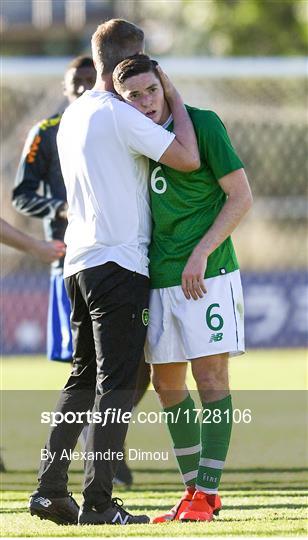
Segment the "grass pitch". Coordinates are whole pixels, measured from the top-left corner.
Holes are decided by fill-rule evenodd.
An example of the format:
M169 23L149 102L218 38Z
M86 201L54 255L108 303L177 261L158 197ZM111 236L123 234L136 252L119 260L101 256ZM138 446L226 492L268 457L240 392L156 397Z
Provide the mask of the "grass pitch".
M1 530L2 537L180 537L231 536L307 536L306 510L307 496L307 464L303 458L305 447L304 440L301 446L294 444L295 428L284 415L275 432L271 427L256 450L257 458L249 455L237 460L236 444L238 436L235 432L227 467L224 473L220 491L223 502L223 510L215 521L210 523L171 523L155 525L109 526L59 526L29 515L27 508L28 497L34 487L37 471L33 466L25 470L17 470L6 454L6 439L2 440L3 455L9 471L2 475ZM292 418L297 408L291 409L298 390L305 390L306 356L304 351L265 351L249 353L246 357L233 359L231 363L231 378L233 388L249 389L286 390L290 394L281 394L291 401L286 407L292 411ZM174 462L164 468L157 464L140 468L135 466L133 487L129 490L117 487L113 495L122 498L128 511L147 514L153 517L173 506L182 491L179 475ZM48 362L43 358L32 359L23 357L3 359L2 372L6 390L35 389L60 389L67 375L69 366ZM71 472L69 489L73 491L79 503L82 480L81 467L74 466ZM281 447L280 458L275 450L266 454L266 450L274 449L279 432L282 438L277 445ZM26 452L31 450L31 436L29 432L25 445ZM286 465L287 459L283 459L286 455L295 457ZM20 432L28 430L27 426L20 426ZM302 438L306 435L301 425ZM264 430L268 420L265 415ZM265 411L269 406L264 402ZM254 430L253 426L249 436Z
M266 350L250 351L243 355L230 359L230 383L232 389L247 390L300 390L307 389L307 368L308 354L304 349L280 350ZM19 356L15 357L4 357L0 364L2 385L2 390L60 390L65 383L69 373L69 365L65 363L49 361L43 356ZM189 373L188 382L190 388L194 387L193 379Z
M73 536L103 537L122 536L154 536L174 537L189 536L266 536L307 535L305 519L305 504L307 500L307 491L305 491L305 471L300 469L291 471L275 469L269 470L241 470L233 471L229 469L224 474L223 486L221 493L224 509L213 523L171 523L154 525L108 526L59 526L29 515L26 508L29 493L34 485L35 471L21 473L11 472L6 474L6 481L11 484L11 489L3 492L2 507L2 535L7 537L22 536L32 537ZM143 513L153 516L171 508L179 496L181 488L177 470L166 470L164 474L164 482L152 471L135 471L135 483L131 490L116 489L114 495L123 498L127 509L132 512ZM70 487L76 492L80 491L81 473L72 473ZM14 484L22 487L21 491L14 490Z

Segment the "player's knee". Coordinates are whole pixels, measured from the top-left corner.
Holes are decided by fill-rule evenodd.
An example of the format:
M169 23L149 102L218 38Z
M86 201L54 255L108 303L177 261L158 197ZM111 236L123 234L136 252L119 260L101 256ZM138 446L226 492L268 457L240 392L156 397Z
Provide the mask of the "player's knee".
M197 384L198 388L203 388L207 390L213 391L222 390L227 390L229 387L228 374L228 370L224 368L221 369L209 367L210 368L202 370L200 369L192 370L194 378Z
M198 387L199 387L211 390L217 389L220 382L220 378L217 378L216 373L202 373L198 372L194 377Z
M152 384L156 393L159 395L168 390L168 382L166 381L155 373L152 373L152 377L151 378Z
M161 376L157 374L153 373L152 376L152 383L155 390L157 394L161 396L164 395L169 392L176 391L180 391L182 390L182 386L179 381L172 381L168 378L164 378ZM185 385L184 383L184 387L185 389Z

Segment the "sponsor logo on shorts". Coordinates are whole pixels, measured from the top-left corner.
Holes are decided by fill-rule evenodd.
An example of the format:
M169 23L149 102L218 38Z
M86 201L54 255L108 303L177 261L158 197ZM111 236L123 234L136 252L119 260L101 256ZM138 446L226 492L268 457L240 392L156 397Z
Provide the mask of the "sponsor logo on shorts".
M214 333L213 335L212 333L209 341L209 343L215 342L218 342L222 340L223 338L223 333Z
M143 309L142 314L142 321L144 325L144 326L148 326L149 322L149 310L150 309L147 308Z

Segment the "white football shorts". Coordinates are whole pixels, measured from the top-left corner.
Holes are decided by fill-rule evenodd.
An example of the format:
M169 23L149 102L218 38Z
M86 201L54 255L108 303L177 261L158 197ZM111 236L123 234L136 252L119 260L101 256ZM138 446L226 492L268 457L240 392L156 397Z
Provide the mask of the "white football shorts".
M207 291L203 298L196 300L187 300L180 286L152 290L150 294L149 323L145 348L145 354L146 362L152 364L179 362L185 362L191 359L229 352L231 356L239 355L245 352L244 335L244 308L242 288L239 270L205 280Z

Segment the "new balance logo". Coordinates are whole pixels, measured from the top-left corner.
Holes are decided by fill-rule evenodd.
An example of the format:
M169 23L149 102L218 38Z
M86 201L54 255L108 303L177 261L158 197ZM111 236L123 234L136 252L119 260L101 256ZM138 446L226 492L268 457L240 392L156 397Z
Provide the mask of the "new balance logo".
M212 334L210 338L209 343L221 341L223 338L223 333L214 333L216 334Z
M121 525L125 525L128 519L129 519L129 515L126 515L123 519L121 513L118 511L112 520L112 523L117 523L118 521Z
M38 502L41 505L47 508L48 507L52 504L52 500L51 502L49 499L41 497L37 497L39 498L34 499L34 502Z

